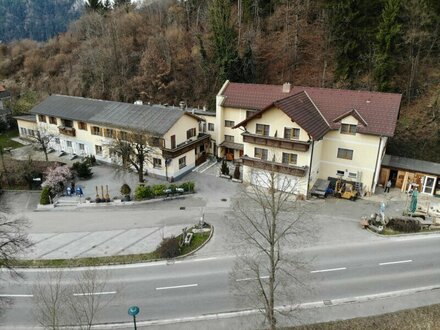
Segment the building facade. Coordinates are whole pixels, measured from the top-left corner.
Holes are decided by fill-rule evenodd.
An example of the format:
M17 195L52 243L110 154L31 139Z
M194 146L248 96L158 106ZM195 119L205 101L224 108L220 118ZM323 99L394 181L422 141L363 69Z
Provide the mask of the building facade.
M243 179L251 183L260 171L272 170L279 173L280 178L285 177L294 183L296 193L306 195L317 179L340 178L356 182L363 192L374 192L379 177L381 161L384 155L387 141L394 133L400 106L401 95L397 94L291 86L287 83L281 86L231 83L227 81L221 89L217 96L216 121L219 128L217 132L218 154L229 159L241 159L243 164Z
M123 103L59 95L53 95L32 109L31 113L35 116L35 124L25 118L16 117L18 123L20 136L26 138L32 137L37 131L41 134L52 136L49 147L59 153L82 157L89 155L95 156L97 160L109 163L121 163L121 159L114 152L115 141L130 143L132 136L143 136L149 141L146 146L149 160L146 165L147 174L172 181L179 178L190 171L204 158L210 147L210 136L200 130L202 118L196 115L177 108Z

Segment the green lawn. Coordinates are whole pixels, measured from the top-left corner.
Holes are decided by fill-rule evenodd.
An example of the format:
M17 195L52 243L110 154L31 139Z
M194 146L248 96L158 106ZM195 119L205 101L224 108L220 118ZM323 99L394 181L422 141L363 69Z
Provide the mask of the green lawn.
M2 146L4 148L17 148L22 146L21 144L11 140L11 138L18 137L18 131L16 130L10 130L3 134L0 134L0 146Z

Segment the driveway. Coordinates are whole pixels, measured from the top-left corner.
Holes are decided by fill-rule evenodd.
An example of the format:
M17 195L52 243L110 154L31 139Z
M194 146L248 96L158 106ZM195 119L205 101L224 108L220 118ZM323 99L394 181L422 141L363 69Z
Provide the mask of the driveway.
M186 176L179 182L194 181L197 193L170 200L160 200L146 204L138 204L131 206L106 206L90 208L56 208L51 211L33 212L40 196L38 192L6 192L1 198L1 205L6 207L10 213L23 214L29 219L30 226L28 230L31 240L35 243L27 253L26 258L71 258L89 256L103 256L134 253L152 252L164 236L180 235L182 228L198 223L201 216L215 227L215 234L210 243L196 254L200 256L217 256L234 253L234 246L239 243L231 231L235 216L231 210L231 201L242 185L217 177L219 164L215 164L202 173L195 171ZM389 194L379 193L371 198L361 199L355 202L335 198L321 199L313 199L303 203L309 210L304 221L309 232L299 242L300 246L329 245L389 239L376 236L360 228L359 223L360 218L377 211L382 200L387 204L386 215L401 214L405 204L405 196L395 189ZM111 196L118 193L121 183L129 183L133 190L137 183L137 176L133 173L115 172L112 166L99 165L93 168L94 175L92 179L78 182L77 185L82 185L86 195L94 196L96 186L108 185ZM156 179L147 177L148 184L165 183Z

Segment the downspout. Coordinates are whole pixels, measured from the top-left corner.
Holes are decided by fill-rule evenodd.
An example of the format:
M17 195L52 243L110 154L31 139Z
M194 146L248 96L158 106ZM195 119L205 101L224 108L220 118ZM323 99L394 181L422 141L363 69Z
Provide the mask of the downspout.
M311 146L312 146L310 162L309 167L309 172L308 176L307 185L306 198L308 197L309 193L310 177L310 176L312 169L313 158L314 146L314 141L312 138L312 142Z
M377 171L378 164L380 153L382 141L382 136L380 136L379 145L377 155L376 162L374 170L373 178L372 179L372 183L370 189L371 192L373 192L373 188L376 175Z

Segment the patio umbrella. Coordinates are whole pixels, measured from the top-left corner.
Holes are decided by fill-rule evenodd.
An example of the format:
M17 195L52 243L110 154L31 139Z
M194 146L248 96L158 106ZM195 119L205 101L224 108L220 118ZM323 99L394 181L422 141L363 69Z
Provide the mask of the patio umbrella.
M418 194L419 194L417 189L416 188L413 192L411 199L411 201L409 206L409 210L412 214L413 213L416 211L417 207L417 202Z

